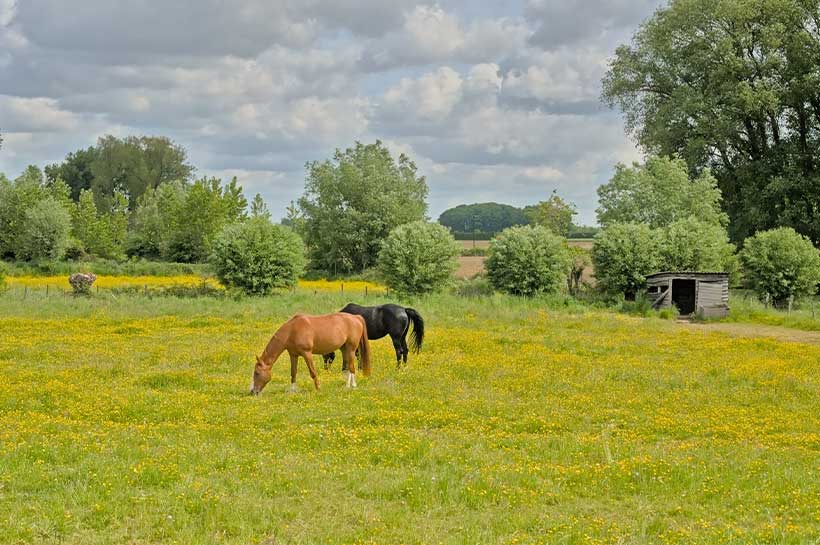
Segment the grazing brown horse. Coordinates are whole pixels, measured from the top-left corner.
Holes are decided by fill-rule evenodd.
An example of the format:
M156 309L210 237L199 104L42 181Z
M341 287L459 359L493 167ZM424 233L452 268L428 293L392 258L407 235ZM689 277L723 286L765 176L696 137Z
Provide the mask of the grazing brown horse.
M341 348L344 361L348 366L347 387L356 387L356 374L355 353L359 348L362 370L366 376L370 376L370 351L366 325L362 317L344 313L337 313L328 315L316 316L297 314L279 328L270 340L261 356L257 356L250 393L258 395L270 380L272 366L285 350L289 352L291 363L291 390L295 392L297 363L300 356L305 360L317 391L319 387L318 378L313 360L313 353L326 354Z

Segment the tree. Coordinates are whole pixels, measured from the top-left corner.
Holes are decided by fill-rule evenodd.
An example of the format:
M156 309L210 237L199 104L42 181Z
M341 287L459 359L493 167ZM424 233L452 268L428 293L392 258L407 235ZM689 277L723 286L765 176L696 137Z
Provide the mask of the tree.
M555 293L567 287L567 279L571 269L571 257L565 240L544 226L519 226L505 229L491 241L490 247L486 264L487 274L491 284L497 290L516 295L532 296L542 293Z
M388 286L399 293L414 295L431 293L439 291L449 283L458 265L457 259L460 254L460 247L448 230L441 225L422 221L417 221L396 227L385 240L378 257L378 270Z
M219 280L228 287L239 289L249 295L265 295L277 288L289 288L295 285L305 266L305 249L302 240L289 228L273 224L265 218L255 217L243 222L225 227L214 242L214 249L211 260Z
M478 204L460 205L445 211L440 215L438 222L455 233L472 233L476 231L483 233L488 233L492 234L500 232L509 227L529 224L529 219L521 209L508 205L491 202Z
M304 218L304 233L314 267L337 273L360 271L374 265L382 242L396 226L423 219L426 209L427 185L424 176L417 176L417 166L402 153L396 162L381 141L366 145L357 142L355 146L344 151L337 150L332 160L308 163L305 191L298 204Z
M577 213L576 206L564 200L554 190L550 197L547 201L543 201L534 206L526 207L524 210L533 224L545 226L558 236L567 237L572 226L572 219Z
M603 82L603 99L624 112L627 129L648 152L681 156L692 173L710 167L719 183L730 222L730 236L736 243L754 232L785 224L820 242L820 91L817 62L820 57L820 33L818 29L819 0L726 0L719 2L673 0L639 27L630 44L619 47Z
M707 169L691 181L683 160L659 157L649 157L644 165L634 164L631 168L619 163L612 180L598 188L599 206L597 213L599 223L604 227L617 223L642 223L654 228L663 227L677 220L692 217L709 224L726 226L727 216L720 209L721 195L715 179Z
M132 225L127 240L127 254L155 259L169 260L171 255L170 247L173 234L178 225L182 221L181 214L187 194L187 186L180 182L170 182L148 191L139 198L137 206L132 215L131 221Z
M271 215L266 204L262 198L260 194L257 193L254 197L251 203L250 210L250 216L253 218L262 218L267 220L271 220Z
M96 148L95 156L90 165L92 176L92 186L100 208L108 208L116 189L125 192L129 198L129 206L133 209L142 194L165 183L176 181L187 182L195 169L187 161L186 150L165 137L131 136L122 139L109 135L99 139Z
M734 245L729 242L726 230L720 226L700 221L691 217L674 222L662 230L658 234L660 241L660 268L669 271L715 272L727 272L736 276L738 266Z
M19 237L15 251L15 258L22 260L38 260L42 259L59 260L63 258L68 244L71 226L70 214L56 198L49 196L35 204L25 212L24 228Z
M203 178L198 180L187 189L185 198L179 209L172 211L175 215L169 245L169 256L171 260L181 262L201 262L207 260L211 253L211 245L214 239L225 226L246 218L247 203L235 178L223 188L218 178Z
M596 236L592 252L592 261L594 265L597 285L604 293L624 295L627 300L634 300L638 292L646 286L646 275L658 272L661 264L660 245L657 235L645 224L616 224L608 226Z
M791 297L816 294L820 280L820 252L807 237L801 235L791 228L779 228L772 230L758 233L746 240L741 255L745 271L755 290L762 297L770 297L778 304L785 303Z
M78 150L68 154L63 162L59 164L53 164L45 167L45 175L50 182L54 182L58 179L62 179L71 189L71 199L78 201L81 191L91 189L94 177L92 170L92 165L97 156L97 151L95 147L90 147L84 150Z

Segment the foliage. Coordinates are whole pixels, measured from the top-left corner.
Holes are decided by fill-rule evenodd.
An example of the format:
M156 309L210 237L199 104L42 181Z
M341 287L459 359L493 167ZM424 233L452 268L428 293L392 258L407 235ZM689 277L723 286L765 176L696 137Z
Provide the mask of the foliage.
M304 222L304 233L314 267L334 273L361 271L373 265L383 241L396 226L423 219L426 208L427 185L424 177L417 175L416 165L402 153L396 162L381 141L366 145L357 142L353 148L337 150L332 160L308 163L305 192L298 203Z
M550 197L547 201L543 201L533 206L526 207L524 211L531 223L535 225L541 225L546 227L555 234L563 237L567 237L572 227L572 219L577 213L575 205L564 200L554 190Z
M594 265L597 285L603 292L610 294L622 294L629 300L634 300L637 295L646 285L646 275L658 272L661 264L660 245L657 235L645 224L616 224L604 228L595 238L595 243L592 250L592 261Z
M706 223L725 226L728 217L720 210L721 193L717 186L717 182L707 169L694 179L690 179L685 162L681 160L662 157L649 157L644 165L635 163L631 168L619 163L616 167L616 171L610 182L599 187L598 192L600 205L597 211L598 221L604 227L617 223L642 223L654 228L663 227L677 220L692 217Z
M128 204L127 197L120 191L115 192L111 201L111 209L108 213L100 214L97 208L92 190L82 190L77 203L72 212L72 233L81 244L83 249L87 254L106 259L121 259L124 254L128 223Z
M131 216L132 227L128 235L127 251L129 255L155 259L171 260L171 241L175 230L183 219L180 212L183 208L187 195L187 186L178 181L164 184L154 189L148 191L139 198L137 207Z
M592 239L601 229L597 227L587 226L581 226L573 224L570 228L568 235L568 239Z
M266 295L276 288L289 288L295 285L305 266L304 245L300 237L287 227L273 224L263 218L253 218L244 222L230 225L224 228L214 242L211 261L218 278L226 286L239 289L250 295Z
M529 224L529 219L523 210L509 205L491 202L478 204L462 205L446 210L440 215L438 223L458 233L472 234L474 232L488 233L493 235L509 227Z
M59 260L63 258L69 241L71 225L71 218L69 212L53 197L49 196L39 201L26 211L24 215L24 227L19 237L15 251L15 258L23 260L35 260L44 259Z
M660 241L660 268L667 271L716 272L727 272L735 278L738 271L738 265L735 246L729 242L726 230L720 226L703 222L692 217L676 221L663 229L658 234Z
M187 163L187 151L166 137L130 136L122 139L108 135L99 139L90 166L92 177L91 185L100 208L107 209L117 190L125 192L130 198L130 206L133 210L142 194L165 183L177 181L187 182L191 177L195 168Z
M48 180L53 183L57 180L62 180L70 187L71 193L71 198L75 201L79 199L82 192L91 189L94 177L92 170L92 165L97 157L97 149L93 146L86 149L81 149L68 154L62 163L49 165L45 167L45 174Z
M489 297L494 295L495 291L492 285L486 275L480 275L469 279L459 279L454 286L453 292L456 296L463 297Z
M807 237L802 236L792 229L786 227L758 233L745 241L741 256L747 277L756 291L761 297L770 296L774 302L782 303L790 298L816 293L820 282L820 252Z
M173 212L174 216L171 220L174 228L170 231L170 239L168 243L168 257L170 261L185 262L202 262L208 259L214 239L226 225L230 225L246 218L247 202L242 193L235 177L223 187L219 178L203 178L198 180L187 189L185 198Z
M250 217L255 218L260 218L268 220L272 219L271 218L271 214L265 202L258 192L254 197L251 203L250 208Z
M619 47L604 80L603 99L624 112L628 129L648 152L680 155L692 172L710 166L720 184L730 221L731 239L738 242L757 231L787 225L820 243L820 99L817 94L817 60L820 56L820 34L818 30L818 0L728 0L717 2L674 0L641 25L630 44Z
M543 293L556 293L566 287L568 274L570 270L570 256L565 240L544 226L522 226L508 228L491 241L488 258L486 262L487 275L491 283L496 290L515 295L532 296Z
M6 285L6 274L7 272L6 267L4 263L0 262L0 292L5 289Z
M396 227L385 240L378 258L378 271L390 288L401 294L415 295L435 292L439 291L449 283L458 265L457 258L460 253L460 246L445 227L438 224L421 221L417 221Z
M583 274L592 265L590 252L586 249L575 246L569 247L571 268L568 277L568 287L571 294L578 294L581 289Z

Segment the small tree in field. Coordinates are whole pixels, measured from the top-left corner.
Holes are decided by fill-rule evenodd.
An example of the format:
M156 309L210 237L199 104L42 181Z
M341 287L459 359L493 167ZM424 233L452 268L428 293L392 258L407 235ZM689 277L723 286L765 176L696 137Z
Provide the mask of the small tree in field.
M305 249L301 238L288 228L270 223L267 219L259 217L226 227L214 241L213 252L211 260L220 281L228 287L239 289L249 295L266 295L276 288L289 288L295 285L305 266Z
M423 294L439 291L449 283L457 267L457 259L460 253L460 247L449 231L441 225L422 221L417 221L397 227L389 234L380 251L377 264L379 272L391 289L404 294Z
M814 247L811 241L790 228L779 228L770 231L760 232L746 240L741 256L745 271L755 290L762 297L768 295L777 303L783 303L791 297L814 294L820 282L820 251Z
M592 259L595 269L595 276L599 289L610 294L622 294L629 300L634 299L638 292L645 287L647 275L659 272L660 260L659 243L656 235L646 224L613 224L600 232L595 238L595 243L592 250Z
M555 293L566 287L571 267L571 258L565 240L543 226L509 227L492 240L486 264L488 278L495 289L515 295L533 296L542 293Z

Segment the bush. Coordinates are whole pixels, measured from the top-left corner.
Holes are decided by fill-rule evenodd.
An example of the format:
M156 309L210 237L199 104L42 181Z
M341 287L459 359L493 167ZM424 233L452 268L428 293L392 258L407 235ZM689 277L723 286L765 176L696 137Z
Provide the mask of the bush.
M290 229L280 225L275 225L265 218L254 218L244 222L227 226L215 240L211 260L217 277L226 286L239 289L249 295L268 295L274 288L289 288L295 285L305 266L305 249L301 238Z
M799 234L791 228L786 227L758 233L747 239L741 257L747 277L755 290L761 297L768 295L778 304L782 304L791 297L814 294L820 281L820 252L809 239Z
M509 227L491 241L486 267L489 280L495 289L514 295L532 296L542 293L556 293L566 287L571 264L569 251L565 240L551 232L548 228L541 226Z
M25 212L24 227L20 237L19 246L16 250L16 258L26 260L38 260L42 259L59 260L63 258L68 246L71 227L71 218L69 213L54 197L46 197Z
M395 228L386 239L379 254L377 267L386 284L392 289L401 294L423 294L439 291L449 284L458 265L457 258L460 253L460 247L448 230L441 225L422 221L416 221Z
M713 272L729 272L734 278L737 274L738 266L734 245L729 242L726 230L719 225L706 223L693 217L671 223L660 232L660 268L669 271Z
M6 268L4 264L0 262L0 291L4 290L5 288L5 284Z
M90 295L92 286L97 278L95 274L91 273L75 273L69 276L69 283L71 286L75 295Z
M599 289L609 294L622 294L629 300L634 300L637 294L645 287L647 275L658 272L660 266L659 243L657 236L646 224L614 224L601 231L595 238L595 243L592 250L592 259L595 269L595 276Z
M494 295L494 290L487 277L482 274L471 279L462 279L457 282L454 289L454 294L461 297L488 297Z

